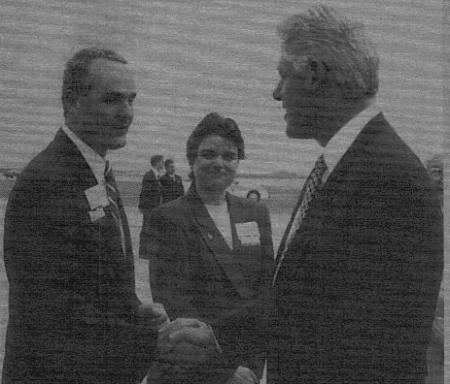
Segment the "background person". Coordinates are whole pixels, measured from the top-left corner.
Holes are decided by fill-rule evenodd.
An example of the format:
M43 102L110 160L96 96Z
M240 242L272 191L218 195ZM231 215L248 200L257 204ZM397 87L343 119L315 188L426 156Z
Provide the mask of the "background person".
M176 199L184 195L184 188L181 177L175 174L175 167L173 159L168 159L164 161L164 165L166 172L160 179L162 200L162 204L163 204Z
M268 361L268 383L355 383L424 383L427 372L426 351L431 332L442 272L443 250L443 225L440 205L427 174L419 159L396 133L373 102L378 89L378 57L365 36L363 25L344 18L331 8L320 6L287 18L278 29L282 42L281 58L278 66L280 81L273 93L274 99L282 102L285 114L287 136L294 139L315 139L324 149L306 183L278 251L273 282L278 315L273 352Z
M140 243L139 256L143 259L148 259L147 244L147 235L150 221L150 215L152 210L161 204L162 201L161 196L161 185L159 181L165 172L164 165L164 157L161 155L153 155L150 162L152 168L143 177L141 193L140 192L138 207L143 216L142 228L140 235Z
M444 185L443 178L443 159L441 155L436 155L426 162L426 168L434 186L435 186L442 208L443 206Z
M224 361L219 364L205 366L203 371L185 369L177 373L178 367L168 367L160 383L225 383L228 378L230 383L256 383L262 375L266 347L267 333L266 312L270 306L270 276L273 264L273 250L270 218L266 207L262 204L234 196L226 191L235 178L239 160L244 159L244 143L238 126L232 119L223 117L216 113L210 113L202 120L189 137L187 144L187 156L192 173L193 183L185 196L155 209L151 216L149 275L151 287L155 300L163 302L170 317L190 317L197 318L211 326L223 350Z
M212 333L198 320L176 320L170 324L161 304L142 304L135 293L133 256L129 229L125 213L109 163L105 158L107 151L123 147L133 116L133 103L136 93L133 77L125 59L111 50L90 48L77 52L66 64L62 91L65 125L57 132L53 141L24 168L14 186L6 208L4 234L4 261L9 284L9 319L6 336L2 383L138 383L142 381L153 358L158 355L181 362L191 362L193 353L203 363L215 350ZM189 342L190 348L179 348L179 343Z

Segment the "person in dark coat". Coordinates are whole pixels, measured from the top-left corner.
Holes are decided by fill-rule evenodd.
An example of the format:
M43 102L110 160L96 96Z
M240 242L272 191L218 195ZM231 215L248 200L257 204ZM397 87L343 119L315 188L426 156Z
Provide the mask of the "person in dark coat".
M175 200L180 197L184 195L184 188L181 177L175 173L175 167L173 159L165 159L164 165L166 172L160 179L161 190L162 200L162 204Z
M282 102L285 113L287 137L294 139L314 139L323 148L306 182L278 250L273 281L277 318L271 352L268 361L268 384L311 383L329 384L394 383L423 384L427 373L426 352L431 333L443 266L443 219L438 198L422 163L394 130L374 101L378 88L378 57L365 35L364 26L342 16L330 7L319 6L288 18L279 27L283 52L278 66L280 81L273 93L274 99Z
M163 303L170 317L184 317L197 318L211 326L223 351L222 361L204 367L184 370L178 366L169 366L157 383L198 383L219 384L257 383L262 376L268 346L266 334L270 328L270 314L271 306L270 281L273 264L273 250L271 225L268 211L264 204L232 195L226 190L234 180L239 161L244 158L244 143L239 129L235 121L212 112L202 120L189 137L187 145L187 157L191 167L193 183L185 196L156 208L152 213L151 218L149 273L151 290L155 300Z
M65 123L50 144L29 163L21 173L10 195L5 214L4 241L4 261L9 284L9 312L2 377L2 384L30 383L61 384L77 383L136 384L143 380L152 361L162 356L182 362L192 360L193 346L200 346L195 355L212 348L204 348L204 341L210 339L206 345L212 346L212 333L198 320L176 320L170 323L162 304L143 304L135 294L134 262L129 226L109 161L105 157L107 151L123 147L133 116L133 103L136 93L133 77L125 59L111 50L96 48L80 50L66 65L62 95ZM189 342L190 348L179 349L177 340Z
M142 181L142 187L139 198L138 207L143 216L142 226L140 234L139 257L146 260L148 257L147 245L148 241L148 235L150 220L150 215L153 209L162 204L161 186L160 179L165 174L164 165L164 157L161 155L153 155L150 162L152 168L147 172L145 174Z

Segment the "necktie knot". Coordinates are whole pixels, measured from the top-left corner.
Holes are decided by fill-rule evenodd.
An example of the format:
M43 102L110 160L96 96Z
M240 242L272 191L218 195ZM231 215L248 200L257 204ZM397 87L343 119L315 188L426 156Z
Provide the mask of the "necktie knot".
M315 190L323 184L323 180L324 176L328 169L328 168L325 162L324 155L322 154L317 160L313 169L312 173L314 188Z
M111 164L109 160L106 160L105 167L104 175L105 179L107 182L114 179L113 175L112 168Z
M118 201L119 201L119 197L118 192L113 173L112 168L110 161L106 160L104 175L105 180L105 184L107 196L109 203L111 214L120 230L120 238L123 254L126 255L125 237L121 219Z

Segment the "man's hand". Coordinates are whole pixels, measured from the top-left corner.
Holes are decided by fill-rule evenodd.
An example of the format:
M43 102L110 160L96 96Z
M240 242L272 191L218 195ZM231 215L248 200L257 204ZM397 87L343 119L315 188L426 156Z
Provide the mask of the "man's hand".
M253 371L248 368L241 366L239 366L231 378L227 380L225 384L255 384L259 383L259 380Z
M170 323L170 321L163 305L159 303L144 303L139 306L137 311L138 317L142 318L146 323L149 327L153 328L158 331L165 326Z
M158 341L159 358L165 361L183 365L201 364L206 362L215 356L219 355L221 351L211 327L196 319L191 319L179 318L162 327L159 332Z

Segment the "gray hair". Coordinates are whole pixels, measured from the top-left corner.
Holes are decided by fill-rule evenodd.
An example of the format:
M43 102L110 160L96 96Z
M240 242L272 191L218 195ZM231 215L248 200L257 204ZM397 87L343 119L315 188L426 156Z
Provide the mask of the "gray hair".
M307 12L291 16L278 26L277 31L282 40L282 58L292 64L295 71L303 70L311 58L321 61L329 71L334 73L336 81L362 98L371 98L377 93L379 80L378 75L379 59L375 49L365 33L363 24L343 17L334 9L330 7L319 5L310 8Z
M87 83L86 80L89 74L89 68L92 62L97 59L104 59L117 62L124 64L128 64L125 58L115 52L115 51L98 47L92 47L83 49L74 54L74 55L66 64L63 78L62 97L61 96L64 112L64 117L67 116L68 109L71 104L75 103L79 96L85 95L90 91L91 84Z

